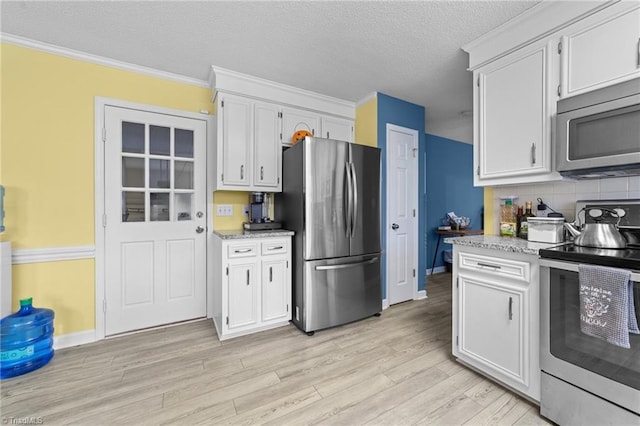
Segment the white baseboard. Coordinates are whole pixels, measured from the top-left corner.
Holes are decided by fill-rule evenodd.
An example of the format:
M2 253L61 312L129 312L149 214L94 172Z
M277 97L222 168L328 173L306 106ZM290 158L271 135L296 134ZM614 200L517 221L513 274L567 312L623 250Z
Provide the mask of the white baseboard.
M386 298L382 300L382 309L384 310L388 308L389 308L389 303L388 298L387 300Z
M96 336L95 330L88 330L84 331L55 336L53 346L55 350L76 346L82 345L90 343L97 341Z
M417 296L415 300L419 300L427 298L426 291L427 290L420 290L419 292L418 290Z

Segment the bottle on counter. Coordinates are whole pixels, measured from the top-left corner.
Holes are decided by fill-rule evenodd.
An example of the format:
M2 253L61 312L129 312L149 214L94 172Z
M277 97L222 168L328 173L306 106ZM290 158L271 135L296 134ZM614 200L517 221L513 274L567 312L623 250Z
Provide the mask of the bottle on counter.
M518 234L518 237L525 239L528 239L528 218L532 217L536 217L536 215L532 213L532 202L528 200L525 204L525 211L521 219L520 226Z
M501 207L500 231L500 235L503 236L513 237L516 236L517 220L517 212L513 203L513 199L507 198L504 203Z
M524 213L524 211L523 206L519 206L521 205L517 206L516 226L516 235L520 236L520 229L522 220Z

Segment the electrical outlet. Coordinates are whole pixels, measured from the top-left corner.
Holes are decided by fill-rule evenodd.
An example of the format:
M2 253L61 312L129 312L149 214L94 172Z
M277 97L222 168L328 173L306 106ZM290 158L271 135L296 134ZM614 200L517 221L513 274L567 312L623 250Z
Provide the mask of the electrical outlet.
M217 216L233 216L233 206L231 205L217 205Z
M247 205L243 205L243 215L248 216L249 214L249 206Z

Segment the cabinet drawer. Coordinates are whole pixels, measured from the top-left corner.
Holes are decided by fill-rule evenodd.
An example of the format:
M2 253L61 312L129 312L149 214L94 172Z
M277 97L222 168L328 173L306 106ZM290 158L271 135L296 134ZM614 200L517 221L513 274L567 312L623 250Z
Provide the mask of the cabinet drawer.
M526 262L499 258L469 253L461 252L459 255L459 268L486 273L491 275L504 277L518 280L529 283L530 279L530 263Z
M253 242L249 243L239 243L229 244L228 247L227 258L251 257L257 255L257 244Z
M284 240L275 240L267 242L261 242L261 253L264 257L264 255L269 255L287 253L288 251L288 240L282 239Z

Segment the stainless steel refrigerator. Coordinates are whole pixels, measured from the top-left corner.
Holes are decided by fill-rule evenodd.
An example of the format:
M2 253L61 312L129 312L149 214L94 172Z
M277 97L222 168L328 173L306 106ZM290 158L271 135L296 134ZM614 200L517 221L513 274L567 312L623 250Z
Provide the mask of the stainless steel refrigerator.
M382 309L381 280L380 205L380 149L336 140L308 137L283 152L283 192L276 195L275 218L282 223L284 228L295 231L293 253L293 322L302 330L310 334L317 330L351 322L379 313Z

